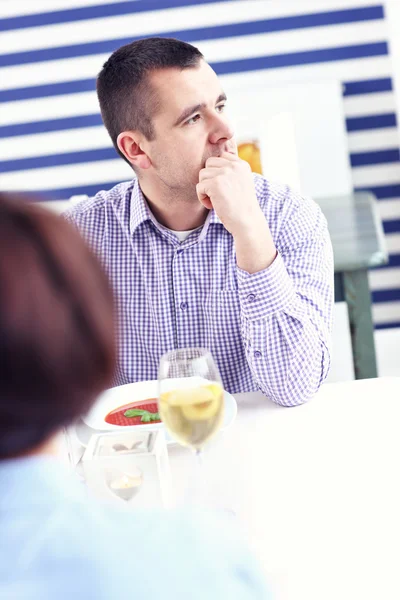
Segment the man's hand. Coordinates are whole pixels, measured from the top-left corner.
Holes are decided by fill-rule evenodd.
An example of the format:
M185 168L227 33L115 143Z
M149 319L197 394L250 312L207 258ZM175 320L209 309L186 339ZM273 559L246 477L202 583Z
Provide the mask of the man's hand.
M207 160L204 168L200 171L199 180L196 189L199 200L208 209L213 208L228 231L234 236L244 229L252 229L257 220L264 218L257 199L254 186L253 178L249 164L233 153L223 152L220 157L212 157Z
M276 257L276 249L265 217L259 205L254 186L253 176L249 164L237 156L225 151L220 157L211 157L206 161L205 168L200 171L199 180L196 189L199 200L208 210L213 208L226 229L231 233L234 239L238 266L249 273L260 271L268 267Z

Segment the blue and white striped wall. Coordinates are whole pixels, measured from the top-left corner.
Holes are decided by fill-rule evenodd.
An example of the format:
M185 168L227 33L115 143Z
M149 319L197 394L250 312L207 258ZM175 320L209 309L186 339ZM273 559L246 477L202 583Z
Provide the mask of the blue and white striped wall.
M345 111L354 188L372 190L378 198L390 253L390 265L371 272L374 306L374 319L377 327L400 326L400 157L395 95L393 88L393 68L389 52L388 26L383 2L368 0L167 0L160 1L59 0L55 3L48 0L0 0L0 187L4 189L37 190L50 199L65 200L76 194L91 194L132 177L132 171L116 154L101 123L95 92L95 77L105 60L114 49L140 36L163 35L180 38L197 45L218 73L225 78L241 78L247 84L262 71L266 84L314 79L338 78L343 82Z

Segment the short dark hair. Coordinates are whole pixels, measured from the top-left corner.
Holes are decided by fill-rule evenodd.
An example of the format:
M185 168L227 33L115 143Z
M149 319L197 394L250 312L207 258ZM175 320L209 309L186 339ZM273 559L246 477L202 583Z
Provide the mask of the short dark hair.
M88 410L100 392L110 385L114 374L116 357L114 302L109 282L98 261L88 248L75 228L50 210L22 200L13 194L0 193L0 459L20 455L35 449L59 429L68 425Z
M103 122L119 155L126 160L118 148L117 141L118 135L125 130L138 130L149 140L154 139L154 132L152 118L158 109L158 105L156 95L149 85L148 76L153 70L171 68L184 69L197 67L203 57L202 53L194 46L185 42L171 38L152 37L135 41L116 50L104 64L102 69L97 78L97 93Z

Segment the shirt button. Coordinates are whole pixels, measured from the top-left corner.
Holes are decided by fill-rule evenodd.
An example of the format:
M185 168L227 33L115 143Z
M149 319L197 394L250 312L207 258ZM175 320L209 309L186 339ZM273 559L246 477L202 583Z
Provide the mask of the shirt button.
M250 302L254 302L256 299L256 295L251 293L247 297L247 301Z
M188 307L188 303L187 302L183 302L180 304L180 308L182 311L186 311Z
M257 351L254 352L254 356L255 358L259 358L263 355L262 354L261 352L257 350Z

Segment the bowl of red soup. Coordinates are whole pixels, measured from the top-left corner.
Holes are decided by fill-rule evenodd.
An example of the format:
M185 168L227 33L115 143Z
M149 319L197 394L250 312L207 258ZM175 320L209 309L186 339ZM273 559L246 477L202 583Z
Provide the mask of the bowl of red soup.
M156 379L152 381L138 382L109 389L100 395L90 411L81 418L85 424L95 430L103 431L134 427L145 429L164 428L158 410L158 383ZM237 409L236 401L233 396L224 390L224 418L221 430L227 427L235 420ZM176 380L178 386L180 381Z
M90 411L82 417L83 421L89 426L98 430L110 430L129 427L155 428L162 427L162 423L158 412L157 395L157 381L148 381L129 384L109 389L100 395Z

